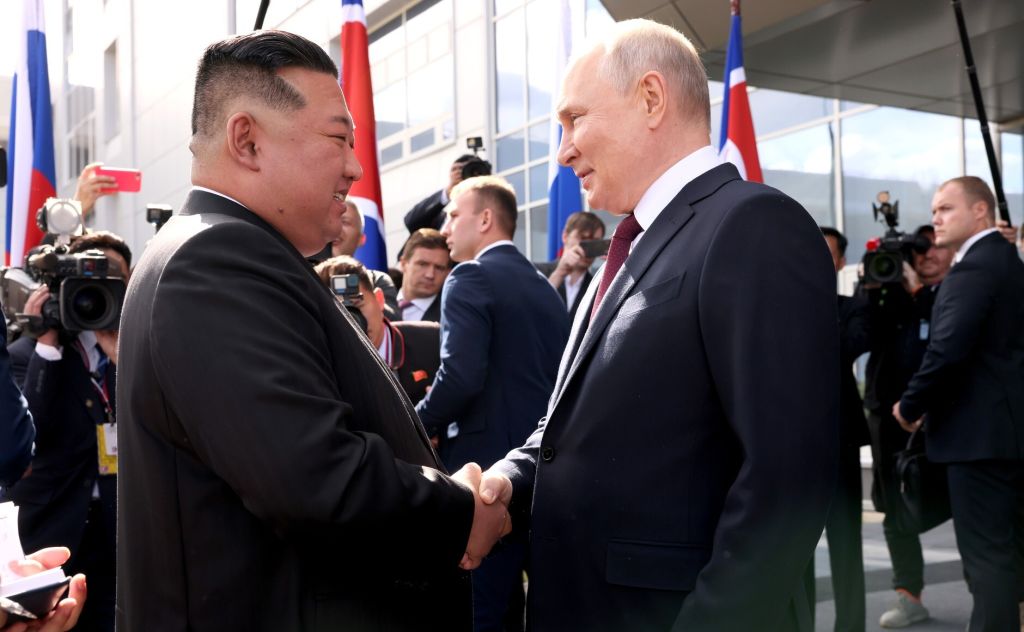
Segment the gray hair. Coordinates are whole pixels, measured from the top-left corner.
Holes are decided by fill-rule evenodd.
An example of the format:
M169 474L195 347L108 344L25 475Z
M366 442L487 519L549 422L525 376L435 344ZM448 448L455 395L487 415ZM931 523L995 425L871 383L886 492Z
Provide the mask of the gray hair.
M639 78L648 71L657 71L667 79L668 87L678 99L681 113L710 129L710 103L706 71L693 44L682 34L673 28L647 19L631 19L615 23L590 50L603 48L605 54L601 60L599 70L602 75L606 75L621 94L626 94Z

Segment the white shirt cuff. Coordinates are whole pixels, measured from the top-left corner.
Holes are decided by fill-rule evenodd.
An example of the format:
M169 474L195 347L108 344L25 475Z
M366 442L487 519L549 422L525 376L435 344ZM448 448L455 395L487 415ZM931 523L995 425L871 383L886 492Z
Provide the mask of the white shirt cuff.
M47 361L58 361L62 359L62 348L51 346L43 343L37 342L35 349L35 353Z

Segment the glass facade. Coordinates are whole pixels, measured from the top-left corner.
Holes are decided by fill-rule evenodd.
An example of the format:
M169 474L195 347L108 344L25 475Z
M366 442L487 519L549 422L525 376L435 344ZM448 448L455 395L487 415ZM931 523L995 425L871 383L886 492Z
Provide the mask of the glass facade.
M381 166L420 154L437 145L455 139L455 101L452 0L425 0L410 7L375 30L370 36L369 52L373 84L377 142ZM428 100L422 95L432 95Z

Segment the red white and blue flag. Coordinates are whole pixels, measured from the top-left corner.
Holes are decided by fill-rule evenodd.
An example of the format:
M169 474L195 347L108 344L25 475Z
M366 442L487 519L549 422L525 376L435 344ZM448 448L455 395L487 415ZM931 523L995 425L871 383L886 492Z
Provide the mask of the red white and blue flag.
M48 197L55 197L55 168L53 134L43 9L43 0L23 0L20 5L23 12L22 27L17 34L17 65L12 83L6 219L5 264L10 265L21 265L25 252L40 243L43 236L35 221L36 213Z
M563 247L562 234L567 219L570 215L583 209L580 182L571 168L557 163L557 153L561 142L562 130L556 114L552 113L549 133L550 153L548 174L549 190L548 217L548 259L553 260L560 256ZM555 84L552 92L553 102L557 108L561 93L561 82L567 62L572 52L575 23L569 0L560 0L557 24L558 32L555 49L554 70Z
M355 152L363 171L362 179L354 183L348 196L358 207L364 219L365 242L354 254L366 267L387 272L387 260L385 240L380 177L378 164L373 95L369 61L368 40L364 8L361 0L342 0L343 23L341 34L341 85L356 128Z
M718 149L721 157L735 165L744 179L755 182L764 182L758 158L756 140L748 98L742 52L742 37L741 20L738 0L733 0L731 26L725 70L721 128Z

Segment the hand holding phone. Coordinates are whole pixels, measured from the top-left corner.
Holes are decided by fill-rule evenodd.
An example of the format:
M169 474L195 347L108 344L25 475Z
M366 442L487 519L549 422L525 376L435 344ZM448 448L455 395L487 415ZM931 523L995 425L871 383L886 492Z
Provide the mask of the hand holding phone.
M115 168L101 167L95 168L95 175L98 177L106 177L113 178L113 186L102 189L102 193L133 192L139 192L141 188L141 171L137 169Z
M607 254L610 244L610 239L593 239L591 240L584 240L579 242L579 245L588 259L593 259Z

